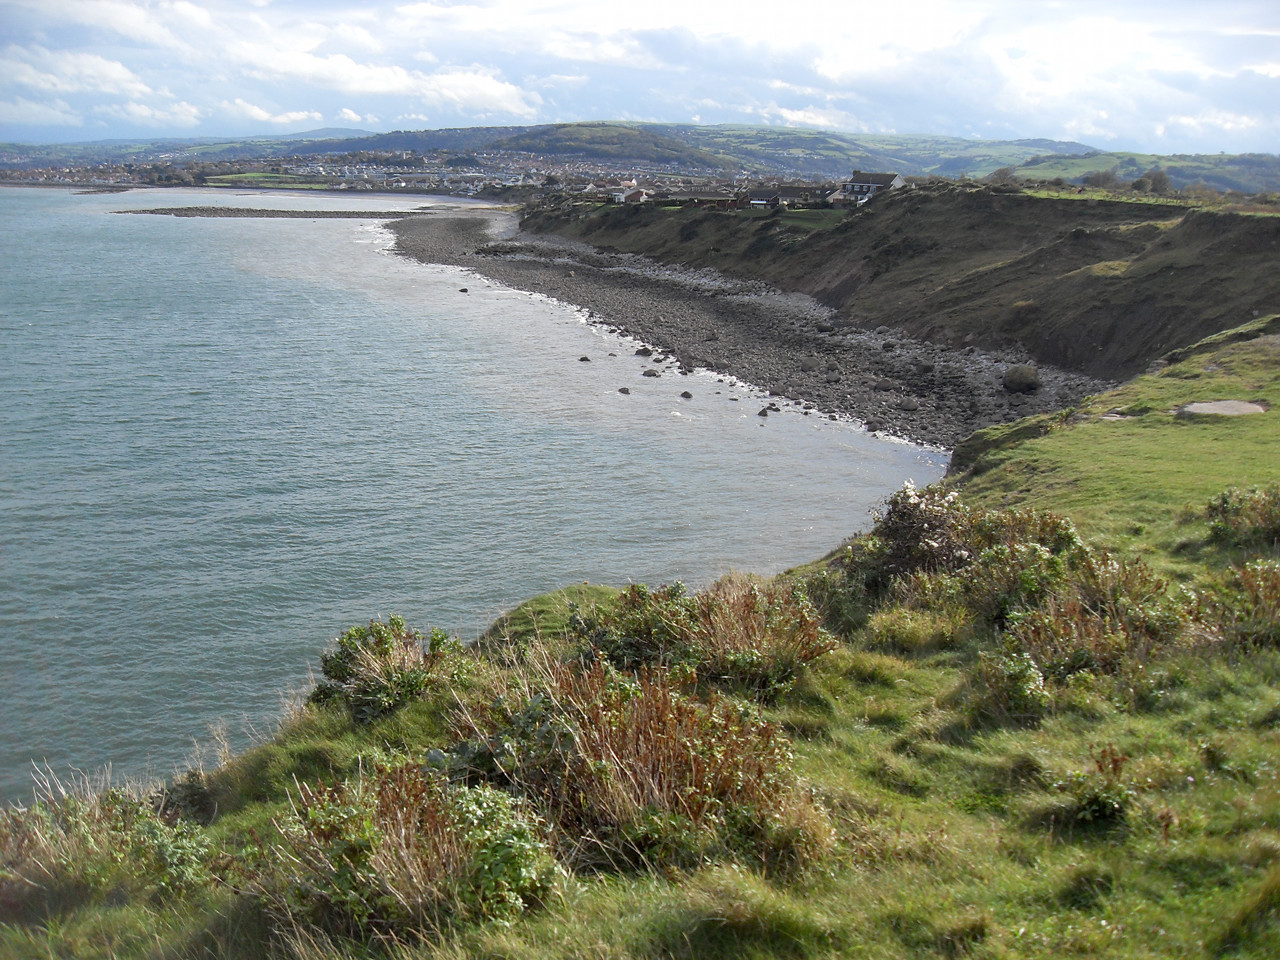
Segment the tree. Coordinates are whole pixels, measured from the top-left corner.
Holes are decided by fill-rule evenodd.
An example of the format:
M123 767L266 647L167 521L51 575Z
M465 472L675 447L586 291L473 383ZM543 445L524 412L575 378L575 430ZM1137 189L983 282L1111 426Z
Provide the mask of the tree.
M986 180L993 185L1016 185L1018 179L1012 166L1006 166L997 169L987 176Z
M1143 175L1150 183L1150 188L1151 192L1159 194L1166 194L1172 191L1172 185L1168 174L1164 171L1154 167Z
M1110 170L1100 170L1087 172L1081 179L1085 185L1103 189L1113 189L1120 183L1114 168Z

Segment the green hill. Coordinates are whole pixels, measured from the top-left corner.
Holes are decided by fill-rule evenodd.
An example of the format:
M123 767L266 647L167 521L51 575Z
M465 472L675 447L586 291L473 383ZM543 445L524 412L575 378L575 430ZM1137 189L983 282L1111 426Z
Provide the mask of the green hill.
M1122 181L1133 181L1153 169L1164 170L1176 190L1198 184L1220 192L1234 191L1251 194L1280 192L1280 156L1268 154L1216 155L1165 155L1092 151L1073 156L1045 154L1014 165L1016 176L1045 181L1056 177L1078 182L1089 173L1111 170Z

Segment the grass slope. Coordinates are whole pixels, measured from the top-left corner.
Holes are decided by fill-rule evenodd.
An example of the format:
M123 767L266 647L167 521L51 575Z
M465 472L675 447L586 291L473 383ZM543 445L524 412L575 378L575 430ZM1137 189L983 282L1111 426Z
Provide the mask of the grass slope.
M969 501L990 507L1011 505L1055 510L1071 517L1085 535L1140 556L1186 580L1196 577L1206 563L1221 564L1230 558L1194 536L1196 511L1224 487L1243 487L1280 478L1280 320L1274 314L1172 355L1176 362L1066 412L979 431L957 449L951 468L954 482L961 484ZM1257 402L1269 408L1266 413L1246 416L1190 415L1178 413L1187 403L1230 399Z

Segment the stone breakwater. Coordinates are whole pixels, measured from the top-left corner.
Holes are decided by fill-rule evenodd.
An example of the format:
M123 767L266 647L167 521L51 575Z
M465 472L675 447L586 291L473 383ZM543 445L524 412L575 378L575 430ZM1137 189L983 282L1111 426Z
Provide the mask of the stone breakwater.
M811 298L708 271L662 265L641 256L606 251L561 238L521 233L513 213L475 210L461 216L453 211L391 222L398 253L423 262L461 266L503 285L548 296L587 310L589 318L653 346L687 369L702 367L744 380L813 411L858 420L874 431L949 448L978 428L1070 406L1086 395L1110 388L1110 383L1047 367L1029 368L1027 356L989 353L970 347L960 351L904 337L886 328L869 330L839 323L833 312Z

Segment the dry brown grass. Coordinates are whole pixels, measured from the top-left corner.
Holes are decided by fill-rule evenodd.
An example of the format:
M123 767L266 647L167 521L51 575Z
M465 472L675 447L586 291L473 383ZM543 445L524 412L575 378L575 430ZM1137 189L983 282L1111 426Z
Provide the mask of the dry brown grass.
M523 743L504 739L505 757L498 763L504 780L531 800L556 827L558 846L569 863L589 867L689 865L747 850L776 867L800 866L824 852L832 837L827 817L797 781L792 771L790 743L777 726L763 721L734 702L714 696L706 703L686 698L668 670L642 667L634 677L620 674L599 661L585 670L575 665L544 661L527 688L510 698L525 703ZM459 734L490 743L512 730L511 716L495 711L462 715ZM537 715L529 717L529 704L537 705Z

